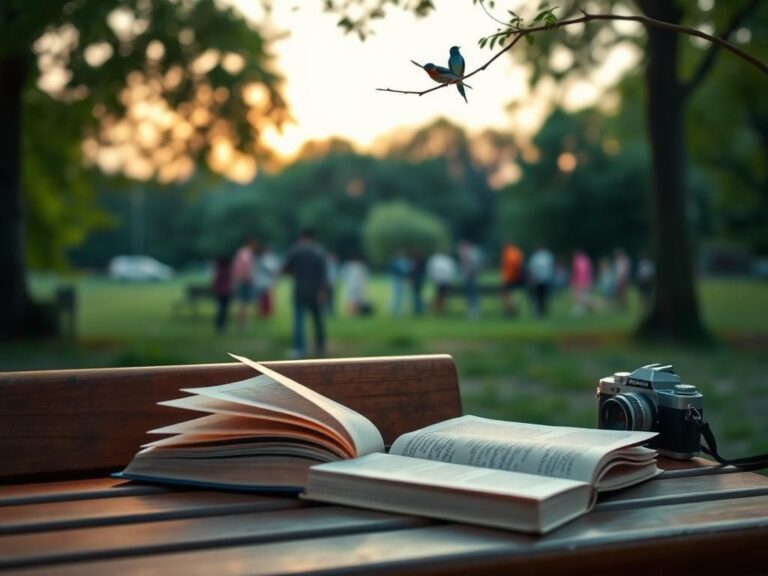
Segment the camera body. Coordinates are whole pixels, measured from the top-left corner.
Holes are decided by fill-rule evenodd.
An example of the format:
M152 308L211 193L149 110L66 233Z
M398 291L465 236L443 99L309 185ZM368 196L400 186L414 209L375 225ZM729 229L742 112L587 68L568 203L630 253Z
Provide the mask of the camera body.
M700 418L703 413L703 397L693 385L683 383L678 375L673 372L671 365L651 364L629 372L618 372L613 375L600 379L597 389L598 409L598 428L620 430L654 431L659 433L648 445L663 455L677 459L689 459L699 454L700 446L700 433L694 418Z

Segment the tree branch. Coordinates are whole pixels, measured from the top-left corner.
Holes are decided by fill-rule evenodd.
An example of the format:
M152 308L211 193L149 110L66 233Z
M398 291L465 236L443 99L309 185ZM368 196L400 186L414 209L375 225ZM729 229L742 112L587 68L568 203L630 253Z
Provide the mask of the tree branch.
M717 44L712 44L700 62L696 70L689 80L682 85L683 92L686 98L701 83L714 64L717 56L719 52ZM744 19L748 17L758 6L760 0L753 0L737 13L721 33L716 36L726 40L739 28Z
M595 20L610 21L632 21L641 23L645 25L705 39L717 47L721 47L735 54L764 73L768 76L768 64L724 39L687 26L682 26L644 16L624 16L608 14L590 14L582 11L583 16L559 21L555 23L521 28L511 28L512 41L481 66L461 78L466 79L484 70L498 58L509 50L523 37L529 34L556 29L576 24L588 23ZM448 83L439 85L423 91L401 90L386 88L378 88L375 90L405 94L415 94L420 96L454 84Z

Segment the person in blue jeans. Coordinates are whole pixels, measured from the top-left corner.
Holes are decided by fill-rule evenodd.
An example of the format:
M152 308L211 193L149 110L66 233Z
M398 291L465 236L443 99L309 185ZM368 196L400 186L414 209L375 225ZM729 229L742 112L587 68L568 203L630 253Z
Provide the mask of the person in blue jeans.
M310 313L314 326L315 355L320 356L325 355L325 332L323 312L328 284L327 257L323 248L315 241L313 231L305 228L294 246L290 249L283 266L283 272L293 277L293 302L294 320L292 356L298 358L305 357L306 351L304 325L306 312Z

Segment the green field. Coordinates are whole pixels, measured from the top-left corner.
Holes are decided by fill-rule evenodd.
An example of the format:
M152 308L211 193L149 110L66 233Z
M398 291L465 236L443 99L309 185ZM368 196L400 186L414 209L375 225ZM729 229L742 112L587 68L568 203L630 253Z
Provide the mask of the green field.
M452 301L446 316L392 317L386 313L389 286L383 277L372 282L371 295L376 314L369 317L347 317L340 308L328 323L330 357L447 353L454 356L460 377L465 413L554 424L590 426L595 424L595 386L599 377L652 362L672 363L685 381L697 385L705 396L705 411L722 446L722 454L735 456L768 449L768 283L732 280L706 280L699 288L706 323L718 340L706 349L637 342L630 337L639 315L636 301L625 313L606 309L590 316L572 317L566 293L555 298L552 315L544 320L533 318L525 304L518 318L504 318L497 298L486 298L480 319L467 320L461 298ZM183 277L166 284L116 284L104 278L80 278L63 280L76 285L78 298L77 335L74 341L20 342L0 346L0 370L19 370L188 363L228 362L227 351L262 360L287 359L290 346L290 321L287 280L278 286L276 314L266 321L254 316L246 329L238 331L233 325L225 336L216 335L213 328L213 305L205 302L196 313L179 305L185 283L201 278ZM32 286L39 298L49 297L61 278L35 277Z

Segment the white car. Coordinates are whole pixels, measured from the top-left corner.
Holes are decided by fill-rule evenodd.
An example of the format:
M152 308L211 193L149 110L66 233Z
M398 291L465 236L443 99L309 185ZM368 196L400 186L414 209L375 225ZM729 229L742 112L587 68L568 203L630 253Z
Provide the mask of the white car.
M173 277L174 273L173 269L169 266L162 263L152 257L140 255L134 255L130 256L116 256L109 262L108 273L109 277L115 280L126 281L165 281L169 280Z

